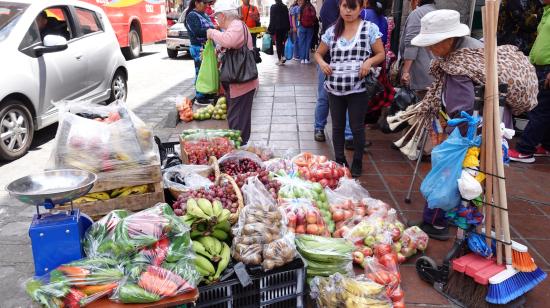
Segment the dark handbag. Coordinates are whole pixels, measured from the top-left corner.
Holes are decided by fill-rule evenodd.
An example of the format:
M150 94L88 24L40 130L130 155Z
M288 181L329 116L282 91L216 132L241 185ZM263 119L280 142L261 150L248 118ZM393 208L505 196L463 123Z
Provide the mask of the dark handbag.
M249 33L244 23L243 24L243 30L245 34L245 41L242 47L238 49L228 49L222 59L222 65L220 71L220 81L226 83L244 83L258 78L258 72L256 64L256 51L248 49L248 39Z
M370 100L371 99L383 91L384 91L384 87L383 86L378 80L372 73L369 73L365 78L365 80L366 90Z
M388 116L393 116L399 112L406 110L409 106L417 103L418 99L415 92L408 87L405 86L398 89L391 104L389 108ZM408 126L407 122L402 123L393 130L389 129L389 124L387 121L387 117L383 117L380 127L381 131L386 134L399 132L403 130Z

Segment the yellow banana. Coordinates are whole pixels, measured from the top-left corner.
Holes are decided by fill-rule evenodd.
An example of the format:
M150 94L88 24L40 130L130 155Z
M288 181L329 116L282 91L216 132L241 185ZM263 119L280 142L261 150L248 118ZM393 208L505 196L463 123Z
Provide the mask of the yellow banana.
M141 185L129 187L124 190L118 197L124 197L135 194L142 194L147 192L148 190L148 185L146 184L142 185Z
M117 197L118 196L125 190L131 188L129 187L122 187L124 188L119 188L115 189L110 193L110 197L113 198Z
M197 218L210 219L210 216L206 215L201 209L198 205L196 201L193 199L188 199L187 204L187 214L197 217Z
M72 200L73 204L83 204L85 203L98 201L98 199L85 196Z
M93 192L95 193L90 193L86 195L86 197L95 198L95 199L104 200L108 200L110 199L110 195L108 193L104 192Z

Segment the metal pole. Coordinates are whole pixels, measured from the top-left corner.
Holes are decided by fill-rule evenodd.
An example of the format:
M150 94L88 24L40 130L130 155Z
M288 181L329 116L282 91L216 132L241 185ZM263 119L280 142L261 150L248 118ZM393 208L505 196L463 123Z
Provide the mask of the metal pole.
M407 194L405 198L405 203L410 204L411 202L411 196L414 183L422 158L424 151L425 146L427 142L428 132L428 128L424 127L422 132L422 136L420 150L417 160L412 179L409 186Z

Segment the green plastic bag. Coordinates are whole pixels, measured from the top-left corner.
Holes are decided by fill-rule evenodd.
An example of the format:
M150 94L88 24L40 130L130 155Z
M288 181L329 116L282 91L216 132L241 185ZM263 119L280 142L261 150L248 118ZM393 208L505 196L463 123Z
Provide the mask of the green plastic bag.
M218 92L219 80L219 75L217 59L214 46L212 41L208 40L202 53L202 61L196 82L196 91L205 94L210 94Z

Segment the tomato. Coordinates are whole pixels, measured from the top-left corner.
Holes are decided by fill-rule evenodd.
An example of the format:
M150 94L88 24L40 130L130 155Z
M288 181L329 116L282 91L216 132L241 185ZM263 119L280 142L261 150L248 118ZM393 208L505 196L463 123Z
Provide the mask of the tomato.
M379 244L374 247L374 252L376 257L380 259L382 256L388 254L392 252L392 249L391 245L387 244Z
M379 258L379 263L383 265L387 268L391 270L397 270L398 259L397 254L393 252L394 253L389 253L384 255Z
M326 169L322 169L322 176L323 178L328 180L332 178L332 173L331 169L325 168Z
M403 299L402 300L395 302L393 302L393 308L405 308L405 303Z
M399 286L394 290L393 291L390 295L390 299L394 302L398 302L402 300L404 297L404 292L400 286Z
M328 184L328 180L323 178L323 180L322 178L319 182L322 186L323 188L327 187L329 183Z
M338 169L331 169L331 177L336 180L339 179L339 174L337 170Z
M391 279L389 273L386 271L383 270L376 273L375 274L375 278L376 276L375 282L380 283L378 284L386 285L390 283L391 281Z

